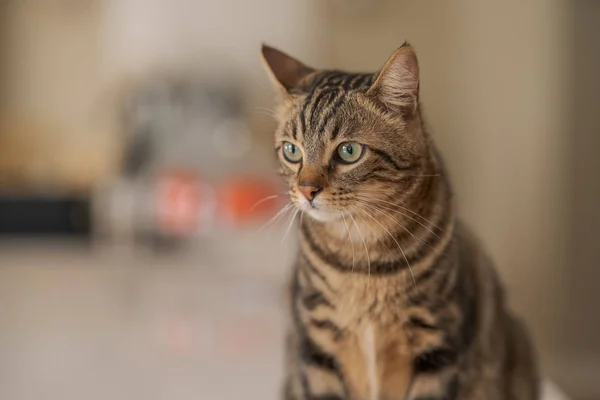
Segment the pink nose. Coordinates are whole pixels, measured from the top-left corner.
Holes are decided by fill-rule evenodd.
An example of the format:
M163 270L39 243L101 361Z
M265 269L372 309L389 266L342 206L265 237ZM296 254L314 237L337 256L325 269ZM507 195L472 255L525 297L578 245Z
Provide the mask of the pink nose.
M299 190L304 196L307 200L312 201L315 197L322 189L323 188L314 184L305 184L303 185L299 185L298 188Z

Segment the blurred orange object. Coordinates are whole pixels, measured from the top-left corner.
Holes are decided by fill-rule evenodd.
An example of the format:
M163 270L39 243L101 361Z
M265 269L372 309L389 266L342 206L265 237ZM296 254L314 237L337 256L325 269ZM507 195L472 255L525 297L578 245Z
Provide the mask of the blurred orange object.
M191 234L197 229L201 202L201 191L200 182L197 176L191 172L175 170L161 174L158 181L156 199L156 212L157 222L161 231L171 235L186 235Z
M256 178L247 178L237 177L225 181L220 185L218 197L219 199L219 216L233 223L238 223L260 218L270 215L280 208L282 196L278 196L277 185L269 181Z

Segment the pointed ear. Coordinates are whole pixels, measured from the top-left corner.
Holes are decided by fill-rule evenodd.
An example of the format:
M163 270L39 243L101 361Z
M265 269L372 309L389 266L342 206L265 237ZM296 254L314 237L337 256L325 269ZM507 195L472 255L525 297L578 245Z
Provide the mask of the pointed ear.
M292 89L297 86L300 81L315 70L309 67L292 57L272 47L263 44L261 52L264 61L273 79L279 87L286 92L288 92Z
M374 83L367 93L391 111L402 113L413 113L417 110L419 95L419 70L417 57L412 47L406 43L395 51L383 67Z

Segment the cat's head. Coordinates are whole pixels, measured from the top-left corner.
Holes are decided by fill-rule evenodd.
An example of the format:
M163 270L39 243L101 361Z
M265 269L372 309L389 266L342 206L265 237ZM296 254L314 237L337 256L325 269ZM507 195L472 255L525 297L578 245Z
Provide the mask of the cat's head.
M423 131L419 107L419 71L417 57L412 47L406 44L394 51L379 73L371 74L348 73L336 70L316 70L274 48L263 46L262 55L274 81L284 95L276 113L279 124L275 134L276 153L281 166L281 172L287 181L292 202L302 211L319 221L333 221L349 214L367 213L380 202L404 198L416 192L419 180L428 163L428 140Z

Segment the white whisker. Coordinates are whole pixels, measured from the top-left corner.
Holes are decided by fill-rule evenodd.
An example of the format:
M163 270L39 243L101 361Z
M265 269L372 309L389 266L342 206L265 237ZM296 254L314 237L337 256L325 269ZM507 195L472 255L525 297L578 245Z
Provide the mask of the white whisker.
M376 205L382 208L387 210L392 211L405 217L417 223L430 232L435 236L439 238L439 235L435 232L432 229L416 219L406 214L401 211L393 209L390 207L382 205L376 203L376 201L380 201L385 203L394 204L394 203L384 201L384 200L370 198L363 196L357 196L357 198L372 205ZM431 224L431 225L440 230L442 230L424 218L425 217L418 216ZM401 206L395 205L397 206L402 208Z
M375 218L364 210L363 211L384 229L390 236L397 245L401 252L407 264L409 271L410 274L412 278L414 287L416 291L417 286L416 281L416 280L413 274L411 266L405 253L401 246L397 240L388 229Z
M255 107L255 111L267 116L271 117L275 117L277 116L277 112L274 110L267 107Z
M346 227L347 232L348 234L348 238L351 244L352 248L352 270L354 270L355 260L355 249L353 241L351 235L350 229L348 224L344 216L344 212L340 211L339 212Z
M412 236L415 240L424 245L430 248L435 250L433 247L414 234L404 225L395 219L393 216L386 212L382 210L378 207L372 204L367 203L363 201L363 202L360 203L381 214L385 216L401 227L402 229Z
M271 200L281 196L277 194L275 195L268 196L260 200L255 203L250 207L249 211L252 211L261 204L269 200Z
M282 238L281 243L283 243L286 239L292 227L296 217L300 210L297 208L296 208L289 219L289 221L286 229Z
M373 197L361 196L356 196L368 200L372 200L385 203L402 209L420 218L435 228L443 232L443 228L438 226L420 214L403 205L399 204L386 200L378 198ZM388 192L380 191L370 191L360 190L356 193L371 194L375 193L384 194L389 194Z
M362 233L352 214L348 213L350 214L348 214L353 221L361 238L366 252L368 263L368 276L370 277L371 262L370 257L366 243L366 242Z
M293 206L291 203L288 203L277 213L260 228L259 228L258 232L260 233L261 232L265 229L286 212L290 210Z
M384 242L381 237L379 237L373 228L367 223L365 223L366 225L372 233L375 238L386 248L391 255L393 255L392 251L391 250ZM362 216L358 214L355 215L360 218L363 222L365 221L363 217L362 219ZM366 214L366 212L364 209L360 209L359 207L359 210Z

